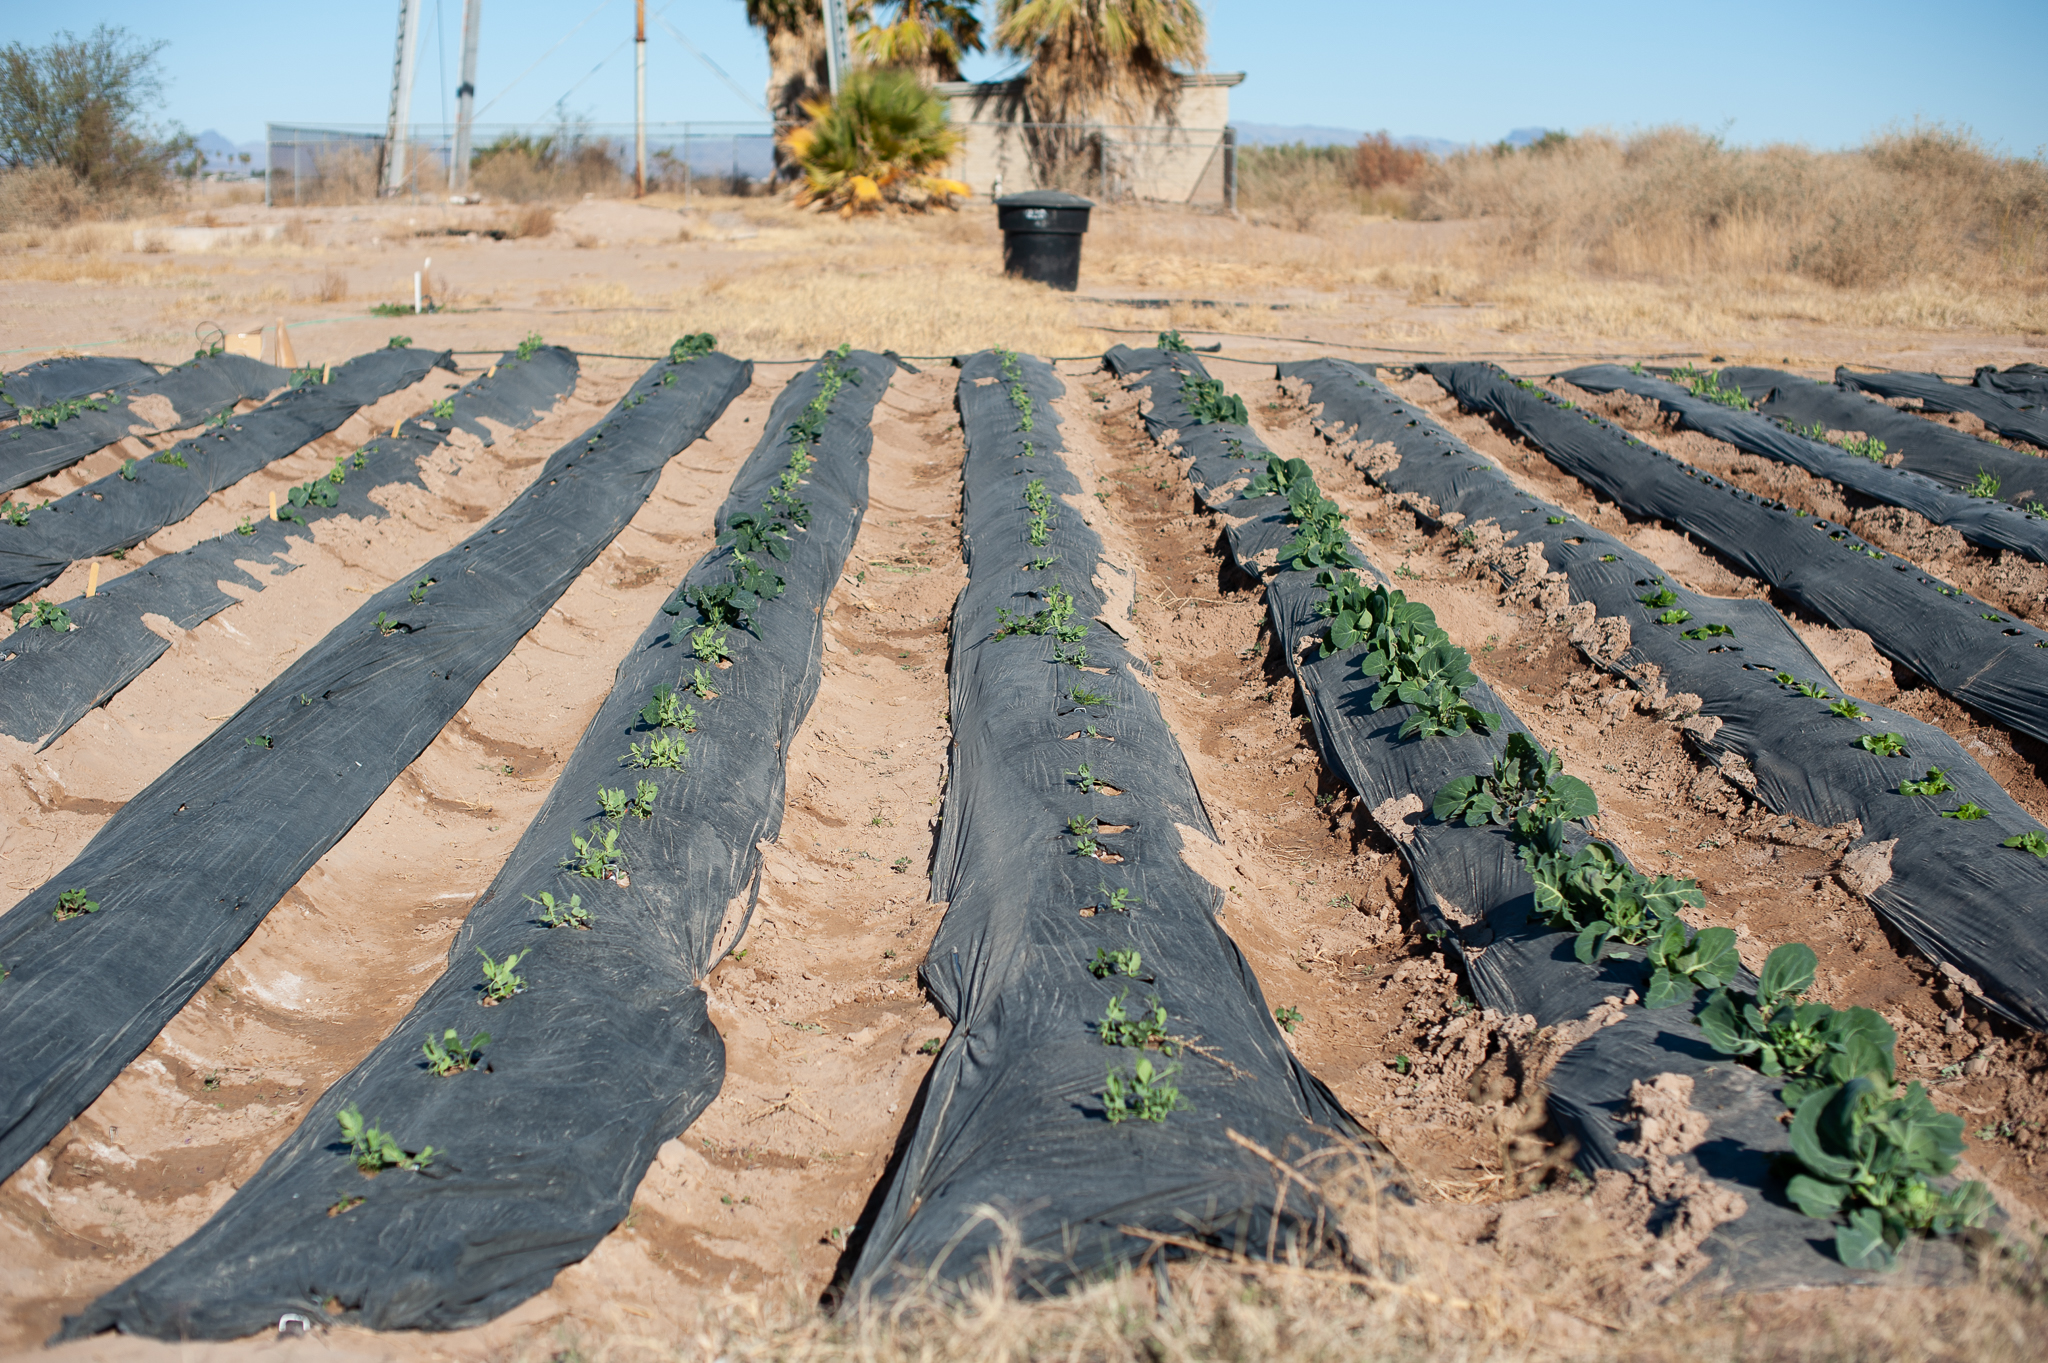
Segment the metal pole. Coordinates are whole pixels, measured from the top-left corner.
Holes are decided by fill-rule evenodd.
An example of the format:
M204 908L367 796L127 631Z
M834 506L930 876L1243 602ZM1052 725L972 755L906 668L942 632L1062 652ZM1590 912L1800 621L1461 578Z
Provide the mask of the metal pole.
M645 0L636 0L635 59L635 174L636 198L646 195L646 63Z
M418 35L419 0L401 0L394 76L387 133L385 193L395 195L404 191L406 179L406 142L409 135L409 117Z
M1224 188L1227 211L1234 216L1237 212L1237 131L1234 126L1225 126L1222 147Z
M845 0L824 0L823 4L827 43L828 82L831 94L836 98L845 79L851 72L851 58Z
M458 87L457 124L449 180L451 192L466 194L469 187L472 130L481 0L464 0L464 13L460 83Z

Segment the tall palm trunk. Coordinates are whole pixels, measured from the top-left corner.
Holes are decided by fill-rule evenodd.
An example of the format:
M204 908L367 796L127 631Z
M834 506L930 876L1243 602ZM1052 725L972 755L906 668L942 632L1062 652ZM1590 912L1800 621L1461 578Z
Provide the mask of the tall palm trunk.
M799 174L781 136L808 121L800 105L829 95L829 81L824 22L820 0L747 0L748 21L763 31L768 49L770 71L765 102L777 128L774 152L775 178L781 182Z

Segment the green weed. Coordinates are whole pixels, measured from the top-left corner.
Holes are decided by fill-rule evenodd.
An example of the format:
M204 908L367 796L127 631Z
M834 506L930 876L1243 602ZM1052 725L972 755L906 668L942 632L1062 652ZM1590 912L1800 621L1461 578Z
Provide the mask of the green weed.
M1298 1008L1291 1006L1284 1006L1274 1010L1274 1019L1288 1034L1293 1034L1297 1026L1303 1019L1303 1015Z

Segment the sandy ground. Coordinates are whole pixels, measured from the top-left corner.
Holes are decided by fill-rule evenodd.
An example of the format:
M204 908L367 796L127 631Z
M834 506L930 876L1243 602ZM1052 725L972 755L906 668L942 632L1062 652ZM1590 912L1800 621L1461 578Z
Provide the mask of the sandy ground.
M729 1047L726 1089L689 1130L663 1148L623 1225L548 1290L486 1328L431 1337L335 1330L310 1343L183 1346L178 1358L314 1351L340 1358L580 1358L592 1340L637 1340L686 1351L702 1303L812 1304L826 1294L945 1028L914 976L943 908L924 898L947 747L946 626L962 585L954 370L898 374L876 414L869 512L828 614L819 700L789 751L788 807L745 949L711 974L712 1015ZM711 536L710 517L792 367L766 365L708 436L673 460L652 499L435 741L100 1100L0 1189L0 1352L28 1352L94 1295L115 1285L197 1227L427 986L464 914L535 812L631 642ZM1224 920L1274 1004L1300 1010L1292 1044L1434 1201L1464 1205L1518 1196L1557 1171L1537 1100L1503 1077L1498 1039L1417 925L1393 847L1321 765L1253 584L1224 565L1217 519L1196 509L1176 462L1145 438L1135 400L1089 362L1064 363L1063 431L1109 553L1137 574L1136 625L1163 703L1224 841L1199 868L1227 892ZM177 360L203 320L237 332L286 318L301 362L345 359L403 330L419 343L495 353L531 330L590 351L630 350L703 308L763 336L781 272L832 324L861 298L817 286L807 233L773 205L587 202L564 211L551 237L504 241L446 233L491 224L490 210L392 207L305 210L297 240L204 257L149 251L0 254L0 345L12 365L64 344L118 336L113 352ZM1971 1167L1997 1183L2011 1211L2048 1210L2048 1170L2035 1171L2048 1104L2042 1041L1974 1013L1837 881L1842 835L1765 815L1687 757L1675 730L1585 663L1552 626L1329 454L1300 404L1259 368L1220 368L1274 449L1309 460L1367 553L1428 604L1522 717L1601 796L1606 832L1637 861L1701 879L1711 921L1737 928L1751 964L1784 939L1816 946L1826 998L1880 1008L1899 1027L1901 1067L1969 1121ZM114 811L371 592L461 538L626 389L641 363L588 357L575 393L534 429L437 461L417 487L380 494L390 515L320 522L290 572L188 633L157 664L41 754L0 738L0 881L17 894L77 852ZM1500 354L1526 373L1542 354L1651 353L1644 339L1533 333L1404 288L1318 288L1273 266L1172 250L1180 225L1146 210L1100 212L1076 300L974 295L988 315L924 318L926 343L1005 341L1004 325L1093 349L1170 325L1222 327L1226 359L1302 357L1349 345ZM2048 753L1895 674L1865 640L1786 611L1846 686L1945 726L2036 815L2048 813ZM1420 378L1402 390L1519 479L1656 557L1692 588L1725 596L1769 593L1667 529L1631 521ZM1901 333L1846 335L1790 323L1737 354L1821 373L1848 357L1947 369L2046 357L2039 338ZM438 372L145 541L110 574L217 533L461 380ZM941 278L998 249L988 224L963 220L927 234L888 224L823 229L875 277L852 287L915 292L915 253L928 247ZM1899 542L2040 620L2048 585L1900 525ZM1790 498L1774 468L1689 436L1674 451ZM397 319L362 317L365 301L403 297L426 256L445 312ZM57 1349L60 1358L167 1358L165 1345L106 1337ZM1446 227L1382 223L1373 250L1428 254ZM31 490L52 496L117 467L117 447ZM1189 299L1288 303L1285 310L1196 307ZM260 207L220 207L217 222L258 222ZM1163 310L1115 302L1140 296L1181 299ZM83 590L81 563L48 594ZM1654 416L1615 409L1655 439Z

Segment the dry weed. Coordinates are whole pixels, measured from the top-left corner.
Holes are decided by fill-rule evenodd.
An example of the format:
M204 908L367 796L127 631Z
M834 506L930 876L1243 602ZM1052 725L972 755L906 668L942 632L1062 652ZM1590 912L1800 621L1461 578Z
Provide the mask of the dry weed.
M349 297L349 288L347 276L339 269L329 268L323 275L317 289L316 296L318 301L326 303L336 303L344 301Z

